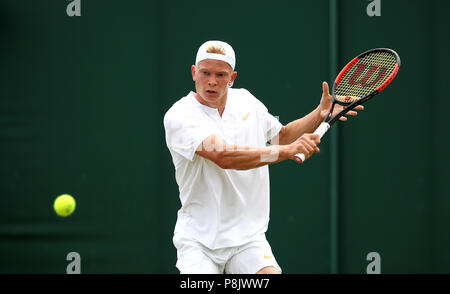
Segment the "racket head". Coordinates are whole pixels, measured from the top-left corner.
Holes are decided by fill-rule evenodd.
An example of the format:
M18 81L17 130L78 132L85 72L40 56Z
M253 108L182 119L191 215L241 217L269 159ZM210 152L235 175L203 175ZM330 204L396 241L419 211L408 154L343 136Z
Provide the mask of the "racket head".
M362 53L349 62L341 71L336 78L332 90L333 103L334 102L344 106L355 106L363 103L382 91L390 84L397 74L401 63L399 55L394 50L387 48L375 48Z

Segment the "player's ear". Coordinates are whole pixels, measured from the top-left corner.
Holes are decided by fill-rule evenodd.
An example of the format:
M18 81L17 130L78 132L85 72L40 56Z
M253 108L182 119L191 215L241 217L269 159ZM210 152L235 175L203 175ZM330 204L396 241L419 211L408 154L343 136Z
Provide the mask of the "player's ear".
M192 65L191 68L191 72L194 83L196 81L195 74L195 65Z
M229 81L228 85L230 88L233 84L237 76L237 72L233 72L232 75L230 82Z

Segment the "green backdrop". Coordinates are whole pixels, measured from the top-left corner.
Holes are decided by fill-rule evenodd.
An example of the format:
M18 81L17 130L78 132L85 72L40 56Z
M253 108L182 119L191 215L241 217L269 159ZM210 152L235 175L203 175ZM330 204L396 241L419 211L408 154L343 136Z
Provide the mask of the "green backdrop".
M165 145L162 120L165 112L173 103L194 88L189 72L198 46L210 38L228 41L236 51L238 77L234 87L248 88L285 124L310 112L319 103L322 81L332 82L336 71L357 54L374 47L394 48L403 60L398 77L384 93L369 103L359 117L337 125L323 140L320 153L301 166L292 161L271 165L271 219L267 236L284 273L366 273L368 252L377 252L381 255L381 273L450 273L450 200L448 163L450 139L445 112L450 106L446 86L448 62L450 23L447 17L450 5L447 1L381 1L381 16L368 17L365 9L372 1L337 0L303 1L231 1L227 2L142 0L125 1L81 0L81 16L68 16L65 9L72 1L52 0L28 1L4 0L0 3L0 173L0 273L66 273L67 253L74 251L81 255L81 273L175 273L176 251L172 244L172 233L180 204L170 155ZM76 212L68 218L57 217L52 208L54 197L64 193L72 194L77 200Z

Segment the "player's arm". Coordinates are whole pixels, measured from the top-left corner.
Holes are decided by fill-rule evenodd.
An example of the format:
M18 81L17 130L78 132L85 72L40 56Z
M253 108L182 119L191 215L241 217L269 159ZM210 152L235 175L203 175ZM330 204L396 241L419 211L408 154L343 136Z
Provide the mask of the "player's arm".
M322 86L323 91L320 103L312 112L305 116L299 119L293 121L282 127L277 137L273 138L271 143L276 144L285 145L293 142L301 136L306 133L312 133L320 124L324 120L330 109L332 104L332 97L329 92L329 88L327 83L323 81ZM357 111L349 111L346 115L354 116L357 115ZM336 106L333 113L337 113L343 108L340 106ZM357 110L362 110L365 108L361 105L360 105L354 109ZM345 121L348 119L344 116L340 118L341 121Z
M312 154L319 151L317 145L320 141L319 136L311 134L306 134L290 144L284 145L276 145L261 147L255 147L232 144L228 144L217 135L212 135L203 141L197 149L196 153L201 156L212 161L223 169L234 169L243 170L255 168L272 163L280 162L292 158L296 153L303 152L308 159Z
M291 143L298 139L301 136L306 133L312 133L323 120L324 116L322 118L319 107L318 107L307 115L299 119L293 121L282 127L277 137L273 138L271 141L272 144L286 145Z

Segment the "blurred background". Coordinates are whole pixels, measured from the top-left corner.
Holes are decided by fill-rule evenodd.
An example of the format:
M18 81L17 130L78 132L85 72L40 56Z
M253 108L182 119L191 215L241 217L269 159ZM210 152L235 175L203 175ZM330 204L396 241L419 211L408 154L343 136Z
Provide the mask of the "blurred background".
M358 54L371 48L386 47L396 50L403 61L397 78L381 95L366 104L366 110L346 123L338 123L322 141L320 153L300 166L293 161L271 165L271 218L267 237L284 273L366 273L369 253L376 252L380 257L381 273L450 273L450 220L449 157L450 137L446 112L450 105L447 87L450 44L450 2L410 0L227 1L101 0L46 0L34 1L1 0L0 5L0 273L66 273L68 252L80 253L82 273L176 273L176 251L172 243L173 230L180 205L172 161L164 140L163 116L170 106L194 88L190 73L197 49L205 40L216 39L230 43L236 52L238 77L233 87L249 89L284 124L307 114L319 104L322 81L332 82L339 69ZM52 207L55 197L65 193L73 195L77 202L77 210L68 218L57 217ZM80 7L80 15L68 16L67 7L71 5L73 11ZM380 16L368 16L368 9Z

